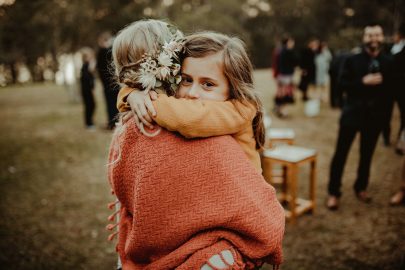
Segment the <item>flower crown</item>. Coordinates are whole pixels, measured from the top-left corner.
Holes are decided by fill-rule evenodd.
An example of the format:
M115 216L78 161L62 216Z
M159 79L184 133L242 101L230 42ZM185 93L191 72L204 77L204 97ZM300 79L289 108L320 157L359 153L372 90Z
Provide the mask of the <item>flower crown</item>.
M134 75L137 79L137 83L141 85L145 92L145 94L151 90L159 87L163 87L174 92L176 91L181 81L180 68L181 70L180 59L180 54L183 50L184 38L179 36L177 29L168 26L174 37L169 41L162 45L160 44L155 47L159 48L153 52L144 54L140 60L132 64L124 66L123 70L128 68L139 67Z

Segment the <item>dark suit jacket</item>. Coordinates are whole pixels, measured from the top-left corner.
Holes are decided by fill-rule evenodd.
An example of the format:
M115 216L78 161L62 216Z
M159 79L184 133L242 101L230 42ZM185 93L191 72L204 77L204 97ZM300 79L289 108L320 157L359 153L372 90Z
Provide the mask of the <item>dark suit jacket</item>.
M345 62L339 84L339 87L346 92L346 99L343 108L340 123L342 125L358 127L359 128L363 126L376 127L380 128L388 120L390 104L393 95L391 86L393 74L392 67L392 59L388 54L380 53L375 59L379 64L379 69L383 77L383 83L376 86L367 86L362 83L362 79L366 74L370 73L370 65L372 58L364 49L361 53L350 56Z
M315 52L313 52L310 48L306 48L304 49L303 49L301 54L300 65L301 69L306 70L307 74L305 75L307 78L309 82L314 82L315 78L316 67L315 64Z
M395 96L397 99L402 98L400 99L405 99L405 47L398 53L393 55L394 67L393 85L392 85L395 92Z

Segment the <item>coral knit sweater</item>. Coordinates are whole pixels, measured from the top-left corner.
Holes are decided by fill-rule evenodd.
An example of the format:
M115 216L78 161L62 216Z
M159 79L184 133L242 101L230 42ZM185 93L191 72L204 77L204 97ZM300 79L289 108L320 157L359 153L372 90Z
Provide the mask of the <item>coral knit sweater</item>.
M159 94L158 99L152 102L158 115L154 118L155 122L160 126L172 131L176 131L188 138L202 138L223 135L230 135L238 142L249 159L260 172L262 172L260 157L259 153L256 149L256 143L253 133L252 122L257 112L253 105L245 105L239 102L223 101L191 100L189 99L170 97L164 94ZM135 89L125 87L120 90L117 100L117 106L120 112L131 110L126 100L127 96Z
M229 136L222 136L205 139L188 140L181 136L163 129L159 135L151 138L142 135L135 126L134 121L130 120L123 127L123 132L116 131L110 147L108 174L110 183L121 204L119 229L117 250L121 258L124 270L153 269L199 269L212 254L211 251L219 252L225 247L234 247L250 265L261 265L264 261L278 266L282 261L282 249L281 245L284 232L285 218L283 209L276 199L275 191L252 165L236 141Z

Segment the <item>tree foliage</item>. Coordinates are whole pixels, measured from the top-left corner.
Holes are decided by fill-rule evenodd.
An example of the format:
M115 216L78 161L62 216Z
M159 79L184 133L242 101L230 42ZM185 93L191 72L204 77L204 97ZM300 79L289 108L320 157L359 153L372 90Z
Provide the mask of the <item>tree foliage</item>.
M248 45L253 61L257 67L269 66L270 61L270 52L278 38L287 33L295 38L298 45L302 45L311 37L316 37L329 42L332 48L350 48L359 42L362 27L371 19L382 24L389 35L404 18L405 10L405 1L399 0L332 0L328 1L316 0L190 0L117 0L113 1L101 0L35 0L17 0L11 5L0 4L0 63L10 63L21 61L34 66L38 57L49 54L55 58L58 54L75 51L84 46L96 47L98 34L106 30L116 32L131 22L144 18L166 19L172 22L186 33L202 30L213 30L241 37Z

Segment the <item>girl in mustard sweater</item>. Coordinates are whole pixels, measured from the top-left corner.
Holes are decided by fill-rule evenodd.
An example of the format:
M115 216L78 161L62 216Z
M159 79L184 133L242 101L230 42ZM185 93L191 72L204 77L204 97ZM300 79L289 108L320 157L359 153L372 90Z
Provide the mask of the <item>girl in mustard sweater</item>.
M160 126L172 131L176 131L188 138L217 136L231 134L242 148L257 170L261 171L260 157L257 150L263 146L264 140L264 133L262 105L253 87L252 66L241 40L217 33L211 32L203 32L191 35L187 37L184 45L185 49L181 70L182 79L174 97L161 93L157 95L152 91L148 96L139 90L127 87L120 90L117 105L121 112L132 110L135 114L135 121L142 131L142 124L150 128L153 121Z

